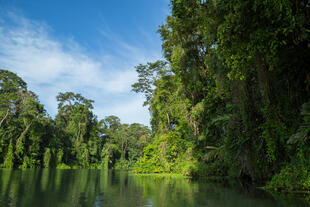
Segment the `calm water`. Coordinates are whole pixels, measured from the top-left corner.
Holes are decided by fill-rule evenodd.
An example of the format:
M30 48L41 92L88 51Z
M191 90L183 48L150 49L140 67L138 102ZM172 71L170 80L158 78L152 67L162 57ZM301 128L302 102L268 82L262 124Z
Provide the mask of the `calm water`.
M193 207L220 207L224 206L245 207L307 206L307 198L303 198L289 197L285 195L271 195L248 186L242 185L236 182L232 182L224 185L203 180L192 181L188 179L167 177L137 176L129 174L125 172L117 171L83 170L10 170L2 169L0 172L0 206L23 206L27 207L40 206L51 206L55 207L70 206L119 207Z

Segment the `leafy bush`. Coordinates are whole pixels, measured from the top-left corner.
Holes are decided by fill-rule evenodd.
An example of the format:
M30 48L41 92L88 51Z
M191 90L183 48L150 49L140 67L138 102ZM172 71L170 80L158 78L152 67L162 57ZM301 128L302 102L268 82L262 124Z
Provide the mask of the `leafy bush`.
M273 176L272 180L268 183L266 187L267 189L280 190L294 191L298 190L305 191L310 191L310 160L309 158L310 152L309 148L310 144L310 101L302 105L301 113L304 118L304 122L299 128L296 133L291 136L288 142L294 149L296 149L294 153L295 155L291 162L287 165L277 174Z
M128 160L122 159L118 160L117 160L115 164L114 169L116 169L121 170L119 169L128 170L130 168L130 164Z
M135 172L142 173L176 173L185 175L189 176L197 174L198 169L197 166L198 161L195 157L193 150L193 145L192 143L181 138L180 134L177 132L170 132L167 134L162 135L154 140L153 143L144 148L144 156L138 160L134 166Z
M280 173L276 174L272 179L266 186L267 189L269 189L277 191L310 191L310 165L303 165L289 164L281 170Z
M61 164L58 164L56 168L59 169L71 169L71 167L70 166L63 163L59 163Z

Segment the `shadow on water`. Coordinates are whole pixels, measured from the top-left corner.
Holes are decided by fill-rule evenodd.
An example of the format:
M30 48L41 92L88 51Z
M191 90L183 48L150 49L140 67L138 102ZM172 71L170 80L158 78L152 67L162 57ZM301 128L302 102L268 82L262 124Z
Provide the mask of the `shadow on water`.
M275 194L271 195L250 185L233 181L222 183L205 180L193 180L177 177L141 176L131 175L124 171L77 170L35 169L37 170L18 170L0 169L0 206L19 206L23 207L34 206L72 206L121 207L125 206L140 207L153 207L157 206L166 207L188 207L193 206L197 207L204 206L214 207L229 206L273 207L276 206L309 206L309 199L291 195Z

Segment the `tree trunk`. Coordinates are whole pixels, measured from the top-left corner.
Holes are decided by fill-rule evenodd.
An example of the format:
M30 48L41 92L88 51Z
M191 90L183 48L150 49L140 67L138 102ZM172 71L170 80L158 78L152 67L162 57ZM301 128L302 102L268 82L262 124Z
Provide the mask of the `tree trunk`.
M269 75L268 70L266 67L266 66L262 60L263 59L259 56L257 56L256 61L257 66L257 70L258 80L261 92L261 94L264 99L265 103L269 104L272 101L270 96L271 94L271 90L269 80Z
M3 122L4 122L7 117L9 113L9 109L11 108L8 108L5 115L0 122L0 127L1 127Z
M168 113L166 113L167 119L168 128L170 129L171 125L170 127L170 119Z
M78 124L78 130L77 139L79 142L80 138L80 135L81 131L80 122Z
M20 141L21 141L28 131L31 125L32 125L32 120L29 125L27 125L25 129L21 134L18 139L16 143L16 145L17 147Z

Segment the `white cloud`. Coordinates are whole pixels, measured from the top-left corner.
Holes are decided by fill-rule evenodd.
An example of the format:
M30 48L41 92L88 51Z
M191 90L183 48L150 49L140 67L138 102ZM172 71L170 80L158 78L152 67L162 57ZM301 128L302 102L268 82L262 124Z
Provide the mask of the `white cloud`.
M117 55L110 55L102 50L100 60L92 58L92 56L83 50L79 44L71 39L65 42L61 42L49 35L50 29L46 24L30 20L12 13L8 13L7 17L11 24L0 24L0 68L7 69L16 73L24 79L28 84L29 88L39 95L41 102L44 103L49 113L55 116L57 105L55 97L59 92L71 91L79 92L87 98L93 99L96 103L94 112L99 115L99 119L112 114L119 116L122 120L130 123L135 122L148 124L149 118L149 114L146 108L142 108L143 100L136 94L130 93L131 85L138 78L133 66L148 61L153 61L161 55L142 47L135 47L119 39L114 40L115 48L119 48L113 53Z
M141 103L143 103L144 99L140 96L136 96L130 99L124 100L116 105L111 104L106 107L99 110L97 112L99 116L106 116L107 114L112 115L116 115L120 117L124 117L122 121L126 123L148 123L149 125L150 119L150 118L148 110L146 107L141 107ZM141 122L136 121L141 119Z
M135 71L133 70L128 70L123 72L115 74L106 74L105 78L105 83L103 86L103 88L107 91L115 93L121 93L130 89L132 84L134 83L137 78L137 75Z

